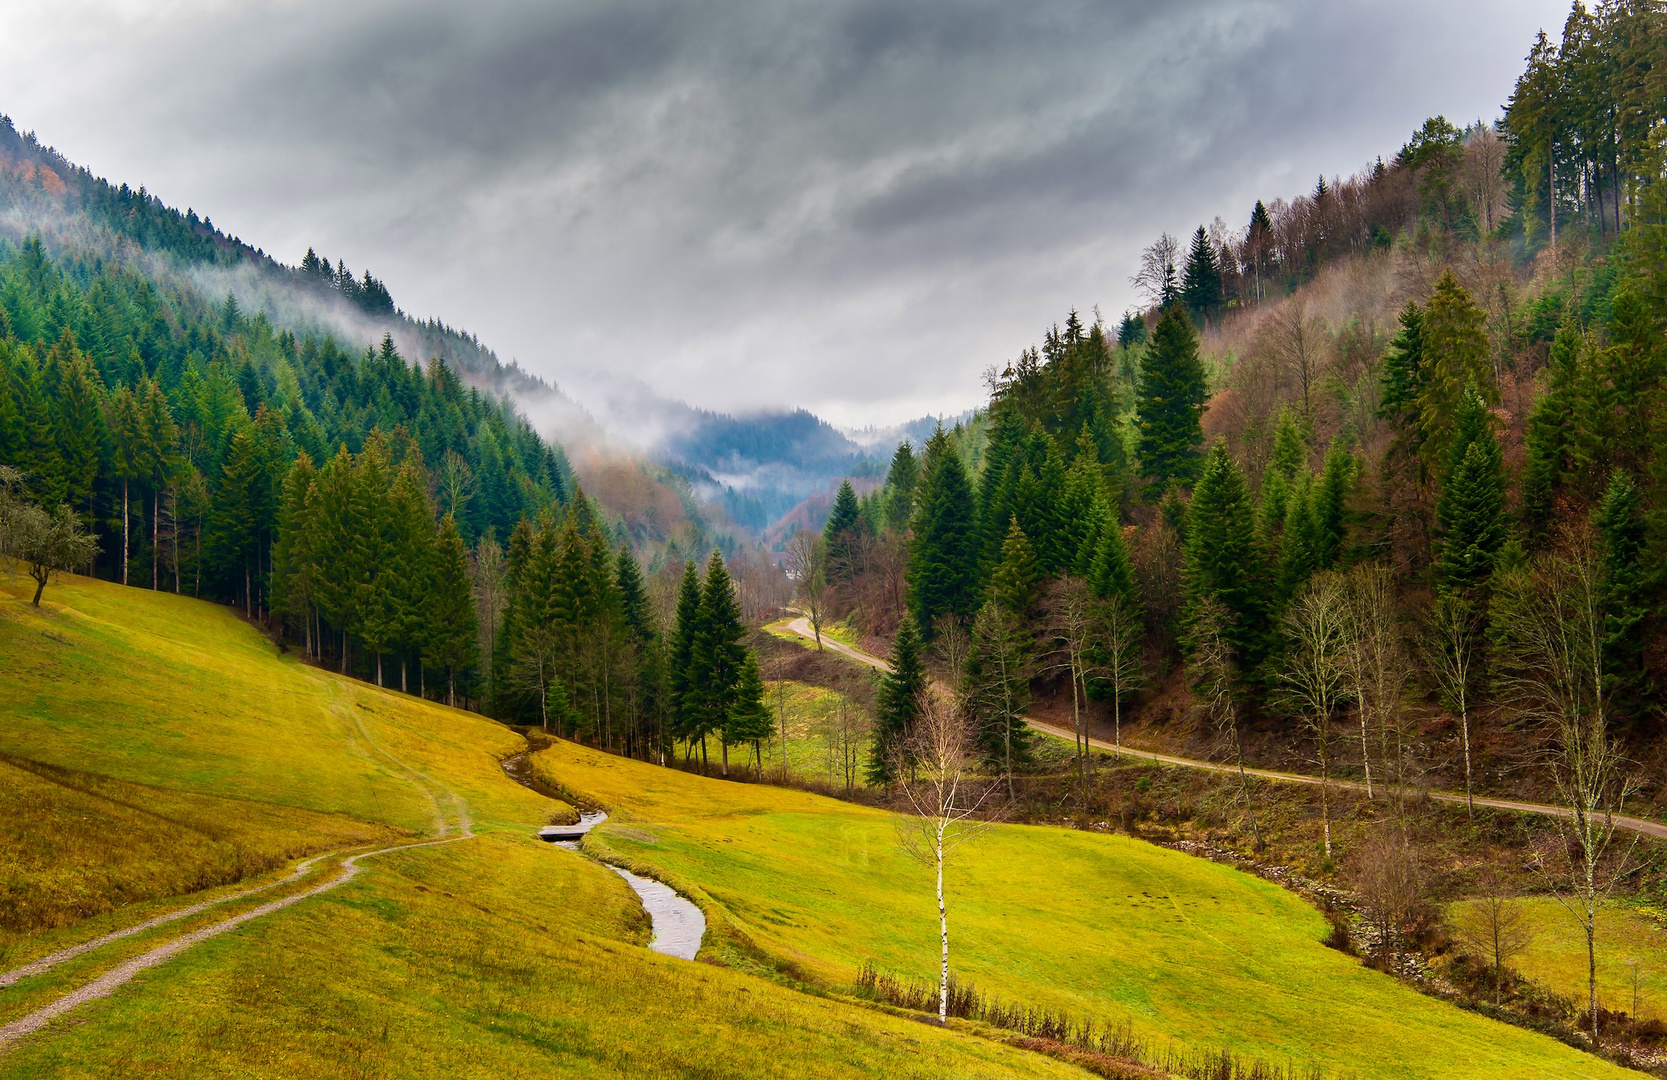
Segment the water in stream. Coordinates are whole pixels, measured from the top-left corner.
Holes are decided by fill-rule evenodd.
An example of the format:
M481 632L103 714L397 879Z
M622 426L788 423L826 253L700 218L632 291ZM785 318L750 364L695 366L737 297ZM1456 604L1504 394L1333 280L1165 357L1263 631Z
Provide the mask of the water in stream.
M663 883L637 875L617 866L609 866L627 882L638 895L651 920L653 936L649 947L655 952L692 961L697 954L703 938L705 926L704 917L698 907ZM604 812L582 812L580 822L570 826L549 826L540 831L540 836L561 847L577 851L581 836L607 818Z

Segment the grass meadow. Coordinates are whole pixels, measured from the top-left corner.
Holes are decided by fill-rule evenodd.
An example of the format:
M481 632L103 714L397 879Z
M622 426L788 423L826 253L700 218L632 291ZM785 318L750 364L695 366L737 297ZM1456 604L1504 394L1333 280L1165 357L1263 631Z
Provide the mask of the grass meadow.
M276 880L305 853L416 838L471 818L473 838L369 857L355 881L200 944L0 1053L5 1077L732 1077L1083 1077L1081 1070L993 1040L798 991L752 973L651 954L645 913L622 879L584 856L533 840L534 829L573 810L509 781L497 760L526 746L519 735L488 720L315 670L279 653L230 611L192 600L70 577L48 589L43 610L30 608L20 575L0 576L0 911L4 968L195 902ZM0 1024L21 1017L149 947L335 873L328 861L312 877L137 935L0 990Z
M1620 1077L1624 1072L1547 1038L1494 1022L1427 997L1320 944L1328 929L1321 913L1276 885L1210 862L1120 836L1032 826L999 826L966 847L950 872L951 931L956 973L988 994L1113 1025L1125 1024L1151 1041L1177 1040L1197 1049L1224 1048L1274 1064L1320 1065L1329 1073L1370 1077ZM937 926L929 872L900 852L892 814L795 791L703 779L559 743L535 755L535 769L554 784L615 811L585 844L663 877L706 904L717 949L737 965L773 966L836 988L852 984L864 962L913 979L931 976L937 954Z
M1667 1020L1667 935L1659 916L1625 903L1611 903L1602 908L1597 923L1598 992L1600 1007L1648 1019ZM1554 897L1536 896L1516 900L1532 936L1522 954L1509 961L1510 966L1529 979L1573 1001L1578 1009L1584 1010L1588 991L1588 960L1583 933L1574 916ZM1449 910L1452 917L1468 902L1459 902Z

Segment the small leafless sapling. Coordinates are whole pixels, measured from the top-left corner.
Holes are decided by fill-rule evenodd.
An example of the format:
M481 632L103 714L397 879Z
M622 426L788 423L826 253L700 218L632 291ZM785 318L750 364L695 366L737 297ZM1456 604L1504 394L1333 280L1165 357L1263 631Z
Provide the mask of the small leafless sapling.
M818 649L822 649L821 628L827 617L831 599L831 590L827 581L827 557L826 546L818 534L810 530L802 530L790 541L787 551L787 568L795 587L795 600L806 615L811 625Z
M1485 890L1484 895L1463 907L1455 920L1454 928L1462 942L1490 964L1493 975L1494 1005L1500 1004L1504 968L1530 945L1533 939L1533 930L1518 900L1505 888L1492 886Z
M1289 650L1286 661L1278 675L1288 701L1293 705L1314 739L1319 767L1325 855L1329 859L1332 854L1331 826L1329 812L1329 779L1334 712L1344 697L1347 683L1348 621L1347 594L1341 577L1333 571L1316 574L1294 599L1283 621Z
M898 840L904 851L933 871L940 928L939 1022L947 1021L950 960L950 948L944 871L956 850L988 829L1002 808L999 803L1000 784L974 776L974 739L969 723L954 703L928 690L921 695L918 718L907 737L893 751L899 756L894 774L911 778L898 784L908 815L897 819Z
M1465 792L1468 815L1474 819L1473 774L1469 713L1483 638L1480 614L1468 599L1453 593L1443 592L1437 598L1430 614L1428 633L1427 664L1438 688L1443 703L1460 718L1465 775Z
M1238 706L1238 660L1232 645L1225 636L1226 621L1230 617L1224 606L1212 597L1202 600L1194 614L1188 673L1197 707L1213 726L1228 738L1240 781L1241 795L1251 822L1255 847L1260 851L1262 844L1256 810L1244 766Z

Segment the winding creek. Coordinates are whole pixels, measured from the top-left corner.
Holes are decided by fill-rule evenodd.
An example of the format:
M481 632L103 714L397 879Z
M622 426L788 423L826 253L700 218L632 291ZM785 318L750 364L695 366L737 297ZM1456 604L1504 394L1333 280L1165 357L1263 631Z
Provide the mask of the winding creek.
M636 893L650 917L653 933L649 949L663 954L687 960L694 960L702 943L705 927L704 916L696 905L665 884L633 873L621 867L605 864L624 879ZM539 838L555 845L577 852L584 834L607 819L607 813L581 811L580 822L570 825L552 825L541 828L538 833ZM510 778L543 794L550 795L532 776L527 764L527 754L523 753L501 761L501 766Z

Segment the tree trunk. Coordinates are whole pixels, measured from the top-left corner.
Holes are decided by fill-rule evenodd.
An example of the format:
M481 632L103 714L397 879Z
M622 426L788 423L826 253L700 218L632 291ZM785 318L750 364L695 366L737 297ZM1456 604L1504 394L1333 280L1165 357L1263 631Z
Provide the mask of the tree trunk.
M1362 751L1366 793L1369 801L1373 798L1372 776L1370 766L1368 728L1366 712L1365 708L1357 708L1359 718L1362 744Z
M123 477L123 547L121 565L122 584L126 586L129 582L128 572L129 568L130 533L129 486L128 479Z
M376 682L379 687L384 686L383 676L382 654L379 649L376 652L375 668Z
M400 688L402 693L408 693L407 684L408 659L402 654L400 660Z
M455 668L448 666L448 695L447 702L449 706L455 707Z
M708 771L707 739L704 732L701 737L700 744L702 755L702 776L707 775Z
M945 1025L947 1021L947 1008L949 972L949 941L944 884L944 846L943 825L940 820L935 844L936 866L936 895L940 920L941 957L940 972L939 1017L940 1025Z
M1591 1029L1594 1051L1599 1047L1599 1021L1596 985L1595 936L1595 910L1586 920L1584 926L1588 956L1589 1007L1591 1020Z
M721 739L721 765L723 778L728 778L728 769L727 752L728 744L726 739Z
M152 534L152 587L154 592L159 586L159 562L158 558L159 536L159 506L161 494L160 489L153 493Z
M35 580L37 585L32 602L33 606L40 608L42 595L48 579L50 571L44 573L36 571L32 568L31 575Z
M1467 807L1467 812L1470 820L1474 821L1474 806L1472 786L1472 764L1470 738L1468 723L1468 711L1465 702L1461 699L1461 721L1464 747L1465 769L1465 787Z

